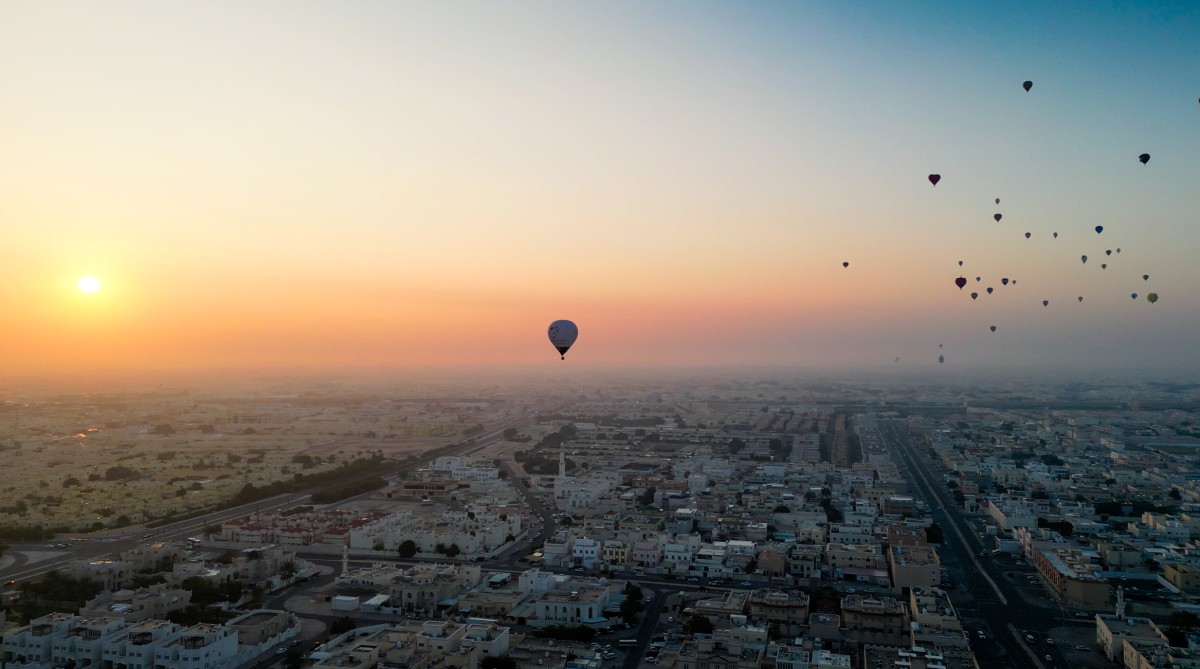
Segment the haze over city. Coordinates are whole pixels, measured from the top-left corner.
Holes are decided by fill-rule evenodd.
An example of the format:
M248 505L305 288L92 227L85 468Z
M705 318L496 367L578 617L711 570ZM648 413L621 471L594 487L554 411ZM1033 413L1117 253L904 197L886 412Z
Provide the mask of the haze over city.
M884 368L935 373L1027 368L1195 371L1199 367L1200 271L1196 263L1200 124L1200 10L1190 3L945 5L766 3L664 5L651 3L37 3L1 7L0 218L3 222L0 369L19 378L114 371L411 369L420 366L570 374L653 367ZM581 337L563 363L544 339L546 324L560 317L576 321ZM83 277L95 277L98 291L79 290Z

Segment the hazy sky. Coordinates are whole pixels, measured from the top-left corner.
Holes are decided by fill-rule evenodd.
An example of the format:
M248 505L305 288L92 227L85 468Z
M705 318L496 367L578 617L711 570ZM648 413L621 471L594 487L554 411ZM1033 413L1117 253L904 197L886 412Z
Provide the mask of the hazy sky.
M133 367L145 369L453 365L571 366L732 364L932 366L945 353L947 366L1200 366L1200 103L1200 6L1195 3L973 3L71 2L0 3L0 369L24 373ZM545 338L546 325L557 318L574 319L582 334L564 364ZM81 294L75 283L88 274L103 282L98 294ZM971 281L963 292L952 284L960 272Z

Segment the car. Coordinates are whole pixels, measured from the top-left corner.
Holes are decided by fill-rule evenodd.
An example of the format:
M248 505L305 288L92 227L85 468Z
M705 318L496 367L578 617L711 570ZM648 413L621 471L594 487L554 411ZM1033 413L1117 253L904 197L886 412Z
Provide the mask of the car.
M1077 645L1073 648L1077 651L1088 651L1089 649L1090 648L1086 645Z
M1043 659L1047 662L1052 662L1053 658L1050 654L1046 654Z
M275 650L276 654L283 654L287 651L286 647L281 646Z
M742 586L751 586L751 582L747 581L743 581L739 584Z
M294 639L290 644L290 646L297 646L301 644L301 640L299 639Z
M690 582L695 583L700 581L697 577L690 577L687 579L689 583Z
M1055 644L1054 640L1053 639L1048 637L1046 640L1046 644L1050 646L1054 646Z

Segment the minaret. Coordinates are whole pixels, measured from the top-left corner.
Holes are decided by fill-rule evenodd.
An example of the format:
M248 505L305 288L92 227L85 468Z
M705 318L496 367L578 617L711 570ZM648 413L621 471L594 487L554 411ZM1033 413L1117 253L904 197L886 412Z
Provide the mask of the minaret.
M1123 594L1123 586L1118 586L1116 606L1116 617L1119 621L1125 619L1125 612L1126 606Z
M349 567L348 544L344 544L343 548L342 563L342 576L348 575Z
M565 482L566 478L565 451L565 445L560 445L559 460L559 482Z

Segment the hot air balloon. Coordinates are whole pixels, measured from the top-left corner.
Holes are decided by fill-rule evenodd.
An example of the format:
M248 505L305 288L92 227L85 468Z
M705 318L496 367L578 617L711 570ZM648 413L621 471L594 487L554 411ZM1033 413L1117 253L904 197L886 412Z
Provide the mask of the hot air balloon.
M1081 258L1083 263L1086 264L1088 258L1086 255L1082 255Z
M997 328L995 325L991 325L990 328L991 332L995 332Z
M1106 255L1110 256L1112 255L1112 251L1113 250L1109 249L1107 250L1106 251Z
M848 261L844 261L842 264L844 268L848 268L849 264L849 262Z
M1149 277L1149 275L1148 274L1144 274L1142 277L1144 281L1148 281Z
M989 286L986 290L989 295L992 294L994 289L992 289L994 288Z
M939 343L939 348L942 348L943 346L943 344Z
M1001 282L1003 286L1004 285L1007 286L1009 282L1009 279L1007 278L1002 278Z
M1107 264L1106 263L1102 263L1101 266L1102 270L1106 269L1107 268Z
M1083 300L1083 296L1079 296L1078 299L1079 302L1082 302Z
M999 204L1000 202L1000 198L995 198L995 204Z
M934 187L936 186L941 179L941 174L929 174L928 179Z
M560 354L561 358L565 360L565 353L569 350L576 340L578 335L578 330L576 325L570 320L556 320L549 325L548 332L548 336L553 346L557 349Z
M1012 279L1011 282L1014 286L1017 283L1015 279Z
M976 279L977 282L981 282L981 277L979 276L977 276Z
M1132 298L1130 299L1136 300L1138 296L1138 294L1136 293L1131 293L1130 297Z
M997 212L994 216L995 221L999 222L1002 218L1002 214Z
M970 295L973 301L977 299L979 294L976 292L972 292Z
M1147 164L1150 159L1150 154L1144 153L1139 155L1139 160L1143 165Z
M964 262L965 261L959 260L958 262L958 266L961 267L963 266Z
M940 364L944 364L944 355L939 355L938 359L939 363Z
M1156 293L1149 293L1147 296L1147 300L1152 304L1158 301L1158 294Z
M1117 254L1120 254L1121 252L1121 248L1119 247L1115 249Z
M1044 307L1048 306L1049 301L1047 300L1043 300L1043 302L1042 302Z
M895 363L898 363L900 361L900 357L896 357L894 360Z
M955 285L960 288L960 290L964 288L967 283L967 279L961 276L955 279Z
M1095 226L1095 230L1097 234L1101 234L1103 231L1103 226L1099 225Z
M1022 85L1025 91L1028 92L1030 91L1033 85L1033 81L1024 81Z
M1028 240L1031 236L1031 232L1026 232L1025 235L1025 236Z

